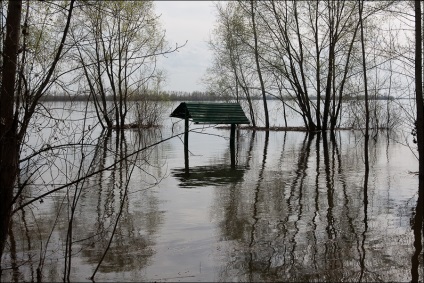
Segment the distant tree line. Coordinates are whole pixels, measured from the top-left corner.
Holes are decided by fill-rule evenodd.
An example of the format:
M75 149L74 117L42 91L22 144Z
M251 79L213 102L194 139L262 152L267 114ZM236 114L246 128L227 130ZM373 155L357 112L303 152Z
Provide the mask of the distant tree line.
M185 91L152 91L146 90L142 92L133 92L131 96L127 97L127 101L188 101L186 100L195 101L206 101L229 100L233 98L231 96L227 96L217 95L216 93L205 91L206 92L198 91L189 92ZM92 95L90 94L67 95L62 93L52 93L44 96L42 101L92 101L93 99ZM106 95L105 98L106 101L113 101L113 95Z
M150 91L152 92L136 93L126 99L129 101L230 101L234 100L234 97L228 94L218 94L214 92L206 91L195 91L191 92L183 91L158 91L160 92ZM68 95L60 94L51 94L51 93L43 96L40 100L43 101L92 101L95 99L89 94ZM403 99L391 96L372 96L370 100L388 100ZM347 95L342 98L346 101L351 100L365 100L364 96L353 96ZM280 100L280 98L271 95L267 95L266 100ZM252 95L251 100L262 100L262 97L258 95ZM106 101L113 101L114 99L113 95L109 95L104 97ZM287 95L282 97L285 101L294 100L292 96ZM316 100L317 96L311 96L310 100ZM240 97L239 100L246 100L246 97Z

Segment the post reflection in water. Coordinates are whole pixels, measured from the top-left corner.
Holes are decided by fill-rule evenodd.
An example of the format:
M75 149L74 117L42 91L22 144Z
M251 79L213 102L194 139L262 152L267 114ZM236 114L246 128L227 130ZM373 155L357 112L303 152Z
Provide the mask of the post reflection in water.
M238 165L236 161L238 148L236 149L234 140L232 140L229 147L230 151L230 165L226 164L213 164L201 166L189 166L188 158L186 158L187 153L184 153L185 157L185 164L184 168L175 168L171 169L172 176L178 180L178 187L191 188L209 186L219 186L231 183L237 183L242 181L246 166L242 165ZM237 131L237 136L239 139L239 131ZM231 131L235 130L232 125ZM186 144L183 145L186 151Z

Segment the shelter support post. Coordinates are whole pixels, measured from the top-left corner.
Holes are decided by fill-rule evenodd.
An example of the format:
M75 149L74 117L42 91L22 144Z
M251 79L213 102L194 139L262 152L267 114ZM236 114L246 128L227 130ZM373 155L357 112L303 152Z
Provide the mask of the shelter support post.
M188 174L189 172L189 157L188 144L189 130L189 126L188 111L186 111L185 116L185 121L184 140L184 149L185 167L185 173Z
M230 139L230 145L231 163L231 168L234 169L235 167L235 124L231 124Z

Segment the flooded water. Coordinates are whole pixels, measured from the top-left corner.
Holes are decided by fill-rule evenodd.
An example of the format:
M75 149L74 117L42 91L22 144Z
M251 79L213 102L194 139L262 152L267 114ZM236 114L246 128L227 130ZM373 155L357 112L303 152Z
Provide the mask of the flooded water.
M190 124L189 173L185 169L182 136L184 125L176 119L165 118L163 127L152 130L126 130L125 136L99 135L99 128L91 134L97 138L85 139L92 146L78 147L49 156L53 163L38 165L48 168L38 174L20 202L24 203L50 189L92 173L92 177L64 188L33 203L15 214L9 242L2 263L4 281L37 281L37 269L43 281L88 281L95 271L95 281L155 281L159 282L220 281L303 281L411 281L415 273L423 280L423 253L413 245L420 236L415 222L418 193L418 163L413 150L402 144L403 133L381 133L369 142L370 171L366 175L364 161L364 139L361 131L338 131L334 137L322 135L312 136L302 132L273 132L236 130L235 161L231 156L228 129ZM61 109L63 123L83 115ZM40 137L58 137L54 130L42 128ZM32 147L41 146L38 138L30 141ZM140 150L125 161L122 156ZM169 105L169 115L175 105ZM72 139L80 141L76 133ZM34 168L38 162L27 166Z

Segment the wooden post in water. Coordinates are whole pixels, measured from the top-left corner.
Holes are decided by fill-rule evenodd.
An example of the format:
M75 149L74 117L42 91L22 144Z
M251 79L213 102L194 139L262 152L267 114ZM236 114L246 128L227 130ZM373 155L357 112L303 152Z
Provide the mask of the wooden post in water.
M231 168L234 169L235 167L235 124L231 124L230 139L230 146L231 164Z
M189 172L189 155L188 146L189 128L189 122L188 118L189 114L187 109L186 108L185 115L185 123L184 142L184 149L185 167L185 173L188 174Z

